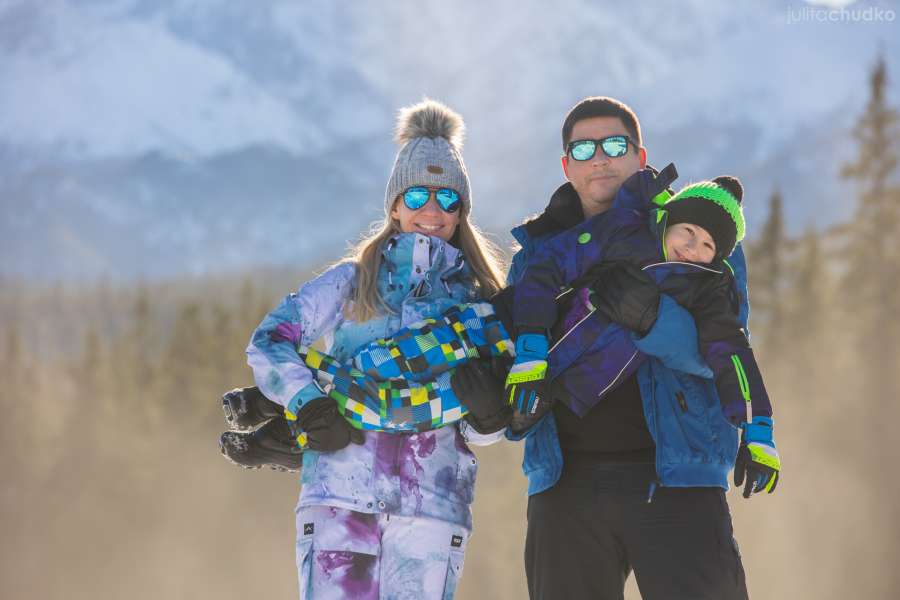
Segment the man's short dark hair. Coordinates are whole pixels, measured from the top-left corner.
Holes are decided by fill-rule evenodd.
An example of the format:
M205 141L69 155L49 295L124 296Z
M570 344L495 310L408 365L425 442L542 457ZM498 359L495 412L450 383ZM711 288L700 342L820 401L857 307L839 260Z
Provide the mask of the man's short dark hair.
M638 146L642 145L640 125L636 115L630 107L623 103L610 97L597 96L583 99L570 110L565 119L562 130L563 151L566 151L574 127L577 122L586 119L597 117L616 117L620 119L629 135Z

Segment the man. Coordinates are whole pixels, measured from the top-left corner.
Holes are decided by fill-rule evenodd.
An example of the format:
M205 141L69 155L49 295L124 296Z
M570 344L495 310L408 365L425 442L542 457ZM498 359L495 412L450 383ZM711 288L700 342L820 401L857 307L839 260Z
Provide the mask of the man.
M724 493L738 446L737 433L722 418L712 382L709 371L697 355L696 332L690 314L663 295L653 326L645 337L634 340L639 349L653 357L581 419L560 401L562 387L552 387L553 411L526 433L523 468L529 480L528 524L524 557L531 599L623 599L625 581L633 569L644 599L703 598L722 600L747 597L745 578ZM595 97L583 100L568 113L563 126L563 170L568 181L555 192L543 214L511 231L522 247L513 258L507 284L517 282L529 260L550 237L610 208L619 186L648 162L637 118L629 107L611 98ZM620 300L622 314L609 314L610 319L628 326L627 310L646 290L641 283L612 277L597 291ZM741 323L746 326L746 269L740 245L730 259L741 292ZM570 141L596 140L594 155L586 159L582 147L577 161L570 152Z

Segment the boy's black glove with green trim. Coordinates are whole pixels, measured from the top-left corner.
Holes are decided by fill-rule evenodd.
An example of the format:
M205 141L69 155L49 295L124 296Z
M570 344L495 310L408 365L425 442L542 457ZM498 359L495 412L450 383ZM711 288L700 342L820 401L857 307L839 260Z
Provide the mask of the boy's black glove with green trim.
M751 423L743 423L742 428L742 438L735 465L734 474L734 483L738 488L746 481L743 492L743 497L748 498L753 494L765 490L769 493L773 492L780 478L781 465L779 455L775 447L773 436L773 420L768 417L759 416L753 418Z

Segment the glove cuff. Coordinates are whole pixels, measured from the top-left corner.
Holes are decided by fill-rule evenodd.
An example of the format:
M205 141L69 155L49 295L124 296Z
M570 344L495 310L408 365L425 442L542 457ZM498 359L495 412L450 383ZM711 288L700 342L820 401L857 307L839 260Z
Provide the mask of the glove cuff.
M774 422L770 417L758 416L753 418L751 422L742 424L743 434L742 440L744 444L753 442L760 443L775 447L773 436Z
M323 397L327 395L319 384L315 380L300 389L288 403L284 415L289 420L296 420L297 416L302 408L312 400Z
M546 360L549 347L548 339L545 335L536 333L523 333L518 336L516 340L516 362L522 362L528 360Z

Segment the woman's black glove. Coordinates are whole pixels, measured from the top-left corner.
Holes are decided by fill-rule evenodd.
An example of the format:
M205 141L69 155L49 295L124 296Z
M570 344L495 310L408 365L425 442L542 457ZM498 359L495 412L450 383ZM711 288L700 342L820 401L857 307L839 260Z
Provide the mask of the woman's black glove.
M611 262L600 265L596 272L596 276L590 286L592 292L591 302L612 321L642 337L648 333L656 321L660 300L660 292L654 280L637 266L626 262Z
M508 403L504 401L504 383L506 370L499 359L491 360L472 360L456 368L450 380L452 389L459 400L469 411L465 418L478 433L487 434L506 428L512 417L512 409Z
M337 403L331 397L321 397L311 400L302 406L297 416L297 420L288 421L294 436L301 448L322 452L333 452L344 448L351 442L362 445L365 441L363 432L352 427L338 411Z

